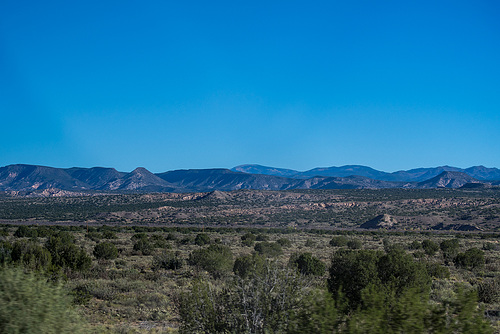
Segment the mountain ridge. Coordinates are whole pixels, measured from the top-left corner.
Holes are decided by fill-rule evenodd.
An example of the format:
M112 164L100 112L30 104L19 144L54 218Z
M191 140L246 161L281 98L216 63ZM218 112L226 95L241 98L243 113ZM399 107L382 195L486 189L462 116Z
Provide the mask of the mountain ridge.
M306 178L318 176L337 177L345 177L357 175L371 178L383 181L410 182L420 182L434 177L446 171L451 171L462 172L476 179L486 181L495 181L500 180L500 169L496 168L489 168L481 165L470 167L465 169L446 165L442 166L426 168L418 168L407 170L396 171L391 173L377 170L367 166L357 165L350 165L326 167L317 167L303 172L289 169L271 167L254 164L247 165L238 165L230 170L255 174L260 174L281 176L285 172L289 177L296 178Z
M441 188L465 188L472 189L474 184L496 185L500 182L493 180L481 180L469 174L479 175L484 178L497 177L500 181L500 169L476 166L465 169L448 166L416 169L391 173L382 172L366 166L352 165L337 167L316 168L305 172L297 172L290 169L284 169L254 165L243 165L228 169L223 168L209 169L188 169L169 171L161 173L152 173L143 167L139 167L130 172L120 172L113 168L98 167L86 168L75 167L71 168L61 168L33 165L18 164L0 167L0 191L34 192L54 189L77 192L193 192L226 191L242 189L270 190L311 189L382 189L389 188L418 189ZM262 172L275 173L280 175L261 174Z

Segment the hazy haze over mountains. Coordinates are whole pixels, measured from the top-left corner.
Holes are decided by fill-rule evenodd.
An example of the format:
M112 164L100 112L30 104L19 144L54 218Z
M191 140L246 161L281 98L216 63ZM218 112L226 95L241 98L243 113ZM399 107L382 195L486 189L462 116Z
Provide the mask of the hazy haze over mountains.
M72 191L127 192L133 191L148 192L199 192L219 190L226 191L241 189L274 190L303 189L371 189L394 188L422 189L433 188L458 188L468 184L496 185L500 183L500 170L496 168L489 168L478 166L463 169L447 166L431 168L423 168L387 173L364 166L351 165L339 167L317 168L305 172L255 165L243 165L228 169L198 169L178 170L155 174L142 167L137 168L130 173L120 172L113 168L94 167L90 168L70 168L66 169L32 165L10 165L0 168L0 191L22 191L26 192L53 189Z

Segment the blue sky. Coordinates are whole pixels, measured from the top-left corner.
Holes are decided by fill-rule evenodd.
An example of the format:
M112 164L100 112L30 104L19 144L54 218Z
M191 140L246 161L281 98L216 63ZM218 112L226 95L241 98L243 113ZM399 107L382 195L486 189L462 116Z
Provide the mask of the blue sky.
M233 167L240 164L251 163L302 170L318 167L360 164L387 171L443 165L500 167L500 4L496 1L153 1L145 3L129 1L7 1L0 2L0 166L21 163L66 167L108 166L127 172L140 165L154 172L185 168Z

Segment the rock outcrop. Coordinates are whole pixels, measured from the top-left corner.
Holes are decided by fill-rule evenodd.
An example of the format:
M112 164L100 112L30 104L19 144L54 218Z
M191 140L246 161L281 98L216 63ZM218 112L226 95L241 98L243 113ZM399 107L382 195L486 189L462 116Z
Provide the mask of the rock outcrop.
M360 228L367 229L389 229L393 228L398 224L397 220L393 217L387 214L383 214L376 217L360 225Z

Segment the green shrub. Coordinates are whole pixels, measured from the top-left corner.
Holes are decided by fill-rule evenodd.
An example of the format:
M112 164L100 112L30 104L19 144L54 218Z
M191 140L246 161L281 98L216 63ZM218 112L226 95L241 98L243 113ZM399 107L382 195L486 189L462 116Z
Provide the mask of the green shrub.
M264 268L265 262L265 258L262 256L254 253L254 254L245 255L240 257L236 258L233 268L233 272L241 278L245 278L252 274L257 274L261 273L262 269Z
M413 250L417 250L422 248L422 244L419 241L415 240L409 244L409 249Z
M217 277L223 276L231 271L233 267L233 255L229 247L221 245L216 244L212 244L206 248L194 250L190 255L188 261L189 264L200 268L208 272L214 276Z
M85 328L83 320L79 317L72 303L71 299L63 288L59 285L55 285L47 282L47 279L40 277L32 273L25 273L22 269L16 268L5 268L0 271L0 333L84 333L88 331Z
M421 259L426 257L426 255L424 251L420 250L413 252L413 256L418 259Z
M428 263L426 264L427 270L428 272L431 277L442 279L446 279L450 277L450 272L448 268L441 265L442 264L434 263Z
M152 244L153 248L165 248L169 246L170 246L166 239L162 235L158 234L154 234L150 236L149 241Z
M102 233L102 238L107 239L117 239L117 237L116 233L110 230L104 230Z
M402 293L398 295L388 292L385 288L381 289L378 286L370 285L362 292L362 301L363 307L356 309L347 319L347 328L346 333L429 333L425 330L426 322L432 319L432 315L429 311L428 299L426 294L417 293L414 289L406 290Z
M34 238L38 237L38 234L36 229L35 228L22 225L23 226L19 226L17 230L14 232L14 236L19 238L21 237Z
M38 226L36 229L38 237L43 238L47 238L53 235L54 234L54 230L47 226Z
M143 238L139 239L134 243L133 250L139 252L140 252L144 255L150 255L153 253L154 249L154 245L146 238Z
M0 229L0 237L8 237L9 235L8 229L4 227L5 228Z
M242 236L241 235L242 244L245 246L251 247L254 243L255 242L257 237L253 234L251 233L247 233Z
M362 242L358 239L352 239L347 242L347 247L351 249L361 249L362 247Z
M455 257L454 262L457 267L459 267L471 270L474 269L478 269L483 267L485 263L484 253L485 252L477 248L471 248L462 253L460 253Z
M378 277L377 263L382 254L379 252L368 250L355 251L344 249L340 249L333 254L329 272L330 276L328 280L328 288L335 298L341 298L336 295L340 293L345 295L353 309L360 305L362 300L362 290L371 284L377 284L381 283Z
M315 289L303 298L300 306L292 315L286 332L290 334L300 334L307 333L324 334L339 333L338 327L340 322L339 313L336 307L335 302L331 294L324 290Z
M334 237L330 240L329 244L334 247L343 247L347 245L348 241L349 241L347 237L343 236L337 236L335 237Z
M175 253L171 251L164 251L159 254L153 255L152 265L153 270L163 269L172 270L177 270L183 267L184 261L180 257L180 253Z
M95 231L91 231L86 234L86 236L87 238L95 242L96 242L100 241L103 237L101 233Z
M391 247L392 243L390 239L386 237L385 238L384 237L382 241L383 243L384 249L387 249L390 245Z
M118 256L118 251L116 247L113 243L109 242L104 242L97 244L94 248L93 255L98 259L108 259L106 260L116 259Z
M72 233L65 231L60 231L54 234L50 237L57 238L62 244L66 245L67 244L74 244L75 242L75 237Z
M308 239L307 239L305 243L305 247L309 247L310 248L315 247L316 243L314 240Z
M14 242L12 249L11 258L13 262L18 262L31 269L36 270L45 270L50 269L52 257L50 253L47 249L36 243L31 241L22 240Z
M181 239L177 239L177 244L180 245L187 245L193 243L193 238L189 236L185 237Z
M269 241L269 237L267 235L263 234L258 234L256 237L256 241Z
M458 291L454 297L440 303L430 303L428 292L412 283L398 293L393 289L400 273L405 276L415 264L411 262L413 257L393 250L391 255L372 251L355 251L344 250L344 254L350 254L365 264L380 261L383 266L390 262L385 269L391 271L394 277L385 285L370 283L361 291L359 307L348 307L353 305L345 295L337 296L337 300L325 291L314 289L308 294L304 280L292 272L283 270L275 263L266 262L265 269L257 275L252 275L245 279L240 278L222 286L200 281L194 282L190 291L181 294L178 305L180 317L180 333L345 333L465 333L492 334L493 330L477 305L473 292ZM364 261L371 257L374 261Z
M211 240L209 235L205 233L198 233L195 238L194 243L199 246L203 246L209 244Z
M315 257L310 253L302 253L300 254L296 253L291 256L289 261L289 265L297 268L299 272L305 275L311 275L320 276L324 274L326 269L325 265L322 261Z
M176 234L172 233L168 233L166 237L166 240L176 241L178 238Z
M441 250L445 256L445 258L453 258L456 254L460 246L459 241L458 239L446 239L441 242L439 246Z
M13 246L7 241L0 241L0 265L2 265L9 264L12 260L12 250Z
M379 251L365 250L356 250L340 249L333 254L330 270L329 269L330 276L327 282L330 291L333 293L334 297L339 298L339 290L344 295L348 302L351 309L355 309L362 304L364 291L371 286L376 286L380 289L387 289L391 290L398 295L408 289L417 289L420 291L429 291L431 279L424 265L421 263L414 261L412 256L394 247L390 252L384 253Z
M254 250L259 254L268 257L274 257L278 256L282 254L282 249L280 244L271 242L259 242L254 246Z
M341 315L336 323L341 325L340 330L335 330L335 323L331 322L323 332L370 333L428 333L432 332L449 333L492 333L492 329L478 307L473 294L459 290L456 298L439 303L431 303L429 297L430 277L424 265L413 260L411 256L396 247L385 253L367 250L353 251L342 249L333 254L328 283L329 288L336 300Z
M470 292L458 291L456 297L451 300L436 304L430 304L428 294L419 292L414 289L405 290L399 295L390 294L376 286L372 286L363 293L363 308L358 309L348 316L346 320L347 333L448 333L463 333L492 334L493 330L477 305L474 294Z
M440 248L438 244L432 241L432 240L427 239L422 241L422 247L425 253L430 256L434 255L439 249Z
M68 268L72 270L83 271L90 268L92 260L84 250L77 247L74 243L74 237L67 232L60 232L55 234L49 238L45 246L49 251L52 257L52 262L55 266L63 268Z
M275 241L279 244L281 245L279 246L286 248L291 247L292 244L290 240L286 238L281 238Z
M251 275L246 279L237 279L228 286L219 288L207 282L196 281L189 292L181 294L178 307L181 323L179 333L285 333L294 313L300 306L304 284L296 272L281 269L274 263L266 263L265 269L261 271L259 275Z
M148 237L146 233L142 232L141 233L137 233L132 236L131 239L133 241L139 240L142 239L148 239Z
M430 288L431 278L424 263L415 261L412 256L401 249L393 248L393 249L380 257L377 262L377 270L378 276L381 282L388 287L395 290L397 294L401 293L405 290L410 289L416 289L419 291L428 291Z
M443 240L440 244L440 248L442 252L445 263L448 264L455 258L458 252L460 246L459 241L458 239L446 239L448 240Z
M71 295L73 296L73 300L74 304L79 305L86 305L91 300L92 296L92 295L85 284L80 284L71 290Z
M483 243L483 250L487 251L491 251L498 250L499 248L498 244L497 244L490 242L485 242L487 243Z
M491 303L491 304L500 302L500 276L495 277L487 279L482 282L478 284L477 289L478 298L480 302Z

